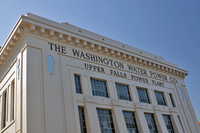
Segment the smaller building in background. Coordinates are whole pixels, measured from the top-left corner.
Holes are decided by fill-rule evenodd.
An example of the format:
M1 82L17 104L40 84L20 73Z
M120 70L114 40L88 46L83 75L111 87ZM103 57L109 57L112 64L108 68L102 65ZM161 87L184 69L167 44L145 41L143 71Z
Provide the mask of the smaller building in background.
M199 123L198 121L200 127L200 118L198 118Z

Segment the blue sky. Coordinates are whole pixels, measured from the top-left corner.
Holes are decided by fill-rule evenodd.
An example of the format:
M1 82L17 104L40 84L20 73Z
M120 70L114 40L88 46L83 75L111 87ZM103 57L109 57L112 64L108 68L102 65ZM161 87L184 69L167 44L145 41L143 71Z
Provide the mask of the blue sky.
M36 0L32 1L28 0L1 0L0 5L0 45L4 45L3 44L20 15L25 14L28 12L53 20L59 22L68 22L68 23L85 29L135 47L162 57L166 60L176 64L181 68L186 70L190 73L185 79L186 86L198 119L200 116L200 60L200 5L200 0L76 0L66 1L55 0L57 1L49 0Z

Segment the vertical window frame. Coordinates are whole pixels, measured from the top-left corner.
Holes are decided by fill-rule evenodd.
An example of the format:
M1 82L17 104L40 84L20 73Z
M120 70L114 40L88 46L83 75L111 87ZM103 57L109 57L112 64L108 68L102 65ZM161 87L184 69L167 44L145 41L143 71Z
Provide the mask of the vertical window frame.
M85 108L81 106L78 106L79 122L80 124L80 129L81 133L87 133L87 128L85 114ZM82 112L80 112L81 109ZM81 118L80 116L81 114ZM85 128L84 126L85 124ZM82 123L82 124L81 125L81 123Z
M139 102L144 103L151 104L151 98L150 100L149 90L145 88L139 87L136 86L137 93L139 101ZM146 91L146 95L148 102L146 102L142 101L141 97L139 96L142 94L139 94L138 90L145 90Z
M144 113L147 124L149 131L151 132L152 129L154 133L158 133L158 130L156 122L154 115L155 114L149 113ZM150 123L148 123L150 119L151 123L152 121L154 126L150 125L152 126L149 126ZM154 119L151 119L147 118L147 115L152 115L150 116ZM150 128L150 127L155 127L151 129Z
M170 96L171 103L173 107L177 107L176 106L173 95L171 94L173 93L169 93L169 98Z
M3 99L2 97L3 102L2 100L3 105L1 106L3 106L2 111L2 129L6 127L7 115L7 101L8 103L7 99L8 95L7 92L8 94L7 88L3 93Z
M15 99L14 101L15 97L15 80L13 79L11 83L11 95L10 108L10 119L11 121L14 120L15 114L14 109L15 111Z
M83 94L82 85L81 75L79 74L74 74L74 80L76 93L81 94ZM80 92L79 91L77 88L78 88L76 82L77 84L76 79L76 77L79 77L79 80Z
M93 97L94 96L102 97L109 98L109 93L107 83L107 81L105 80L92 77L90 77L90 81L92 93ZM96 81L91 81L93 80L100 81L100 82L104 82L106 84L102 86L105 86L105 88L102 88L106 90L106 92L102 91L104 90L100 91L99 92L96 88L92 88L96 86L95 85L94 82ZM98 81L98 83L96 82L97 84L101 85L100 84ZM100 86L97 86L98 89ZM100 96L99 94L100 92ZM104 95L105 94L107 95Z
M163 115L163 119L165 123L166 127L168 131L168 133L175 133L173 125L171 120L170 115L164 115L163 113L162 117ZM167 118L167 119L166 120L166 118ZM168 124L168 125L167 126L167 124ZM171 127L171 128L170 129L170 127Z
M122 100L131 101L132 101L132 99L130 91L130 86L126 84L115 82L116 92L117 90L118 99ZM128 95L127 93L128 97L127 99L120 98L119 95L120 90L119 89L121 88L117 88L117 85L124 86L128 87L126 88L127 90Z
M158 91L155 90L154 93L156 98L157 104L163 106L167 106L166 98L165 97L164 92ZM162 103L165 103L163 104L160 103L160 98L158 102L158 97L156 96L159 96L155 94L157 93L158 95L158 93L162 94L163 99Z
M101 133L104 133L104 130L110 130L112 131L108 133L115 133L116 131L115 132L115 127L114 123L112 110L106 109L98 108L96 109L99 122ZM101 126L104 125L104 123L102 124L100 123L103 122L109 123L109 126L112 128L107 128ZM109 115L103 114L99 115L99 112L102 111L101 113L104 111L109 111L108 114ZM106 117L110 120L108 122L106 121L100 121L103 120L103 116L108 116ZM107 133L106 131L105 133Z
M135 133L139 133L139 129L138 128L136 119L135 114L134 112L128 111L122 111L123 113L124 118L125 122L128 132L130 131L131 133L133 129ZM125 113L131 113L132 114L132 120L129 121L129 120L126 119L131 119L130 117L128 118L129 117L125 117ZM132 126L132 124L136 125L134 126ZM133 128L130 128L131 125ZM133 121L134 123L130 123Z

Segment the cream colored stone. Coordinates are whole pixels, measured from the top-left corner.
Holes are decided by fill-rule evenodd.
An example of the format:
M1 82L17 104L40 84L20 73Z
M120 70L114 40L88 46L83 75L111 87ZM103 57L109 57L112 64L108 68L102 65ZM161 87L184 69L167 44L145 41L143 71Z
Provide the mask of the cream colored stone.
M0 54L1 59L0 68L0 126L1 133L80 133L80 125L78 107L84 107L87 133L99 133L101 132L97 110L98 108L111 110L116 133L127 133L127 129L123 114L123 111L129 111L135 114L138 129L140 133L149 133L148 127L144 113L151 113L154 115L157 127L159 132L167 133L167 129L163 119L162 115L170 115L173 126L176 133L199 133L200 131L192 105L185 86L184 79L188 72L179 68L174 64L166 61L162 58L149 53L96 34L72 25L63 23L61 24L29 13L25 16L21 16L14 29L13 29L2 47ZM105 97L93 96L90 78L105 80L109 97ZM131 101L122 100L118 98L118 92L115 83L123 84L128 86ZM139 97L137 91L137 87L147 89L150 103L145 103L139 102ZM6 114L6 126L3 128L3 101L5 90L9 94L7 99ZM155 95L155 91L163 92L167 106L158 105ZM76 93L75 85L74 74L80 75L81 88L82 94ZM15 83L14 120L12 120L12 101L11 84L13 80ZM47 57L52 56L55 70L48 70ZM172 94L176 107L172 107L171 100L168 93ZM77 57L73 50L79 51L79 57ZM179 91L180 86L184 97L184 100ZM160 75L165 75L167 80L162 79ZM133 67L132 72L128 66L128 65ZM150 71L155 73L150 75ZM147 71L146 75L143 70Z

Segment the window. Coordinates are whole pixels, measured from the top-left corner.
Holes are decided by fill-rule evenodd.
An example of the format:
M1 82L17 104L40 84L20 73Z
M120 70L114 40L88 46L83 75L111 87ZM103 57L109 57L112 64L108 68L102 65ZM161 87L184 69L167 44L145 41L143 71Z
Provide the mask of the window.
M80 76L78 75L74 75L75 81L76 93L82 93L81 88Z
M79 114L79 118L80 124L81 133L87 133L86 126L85 116L84 113L84 108L82 107L78 107Z
M7 101L7 91L5 91L3 95L3 129L6 125L6 115Z
M171 100L172 106L175 107L175 105L172 94L170 93L169 95Z
M138 88L137 89L139 100L141 102L146 103L150 103L147 91L146 89Z
M106 82L102 80L99 80L91 78L91 82L92 90L93 95L96 96L108 97L107 87L106 86Z
M99 120L101 131L101 133L115 133L114 125L111 112L110 110L98 109L97 108L97 112Z
M151 114L145 113L145 116L147 123L150 133L158 133L157 127L155 121L153 114Z
M14 105L15 91L15 83L13 79L11 87L11 120L15 119L14 118Z
M179 86L179 92L183 100L184 100L184 97L183 92Z
M163 118L165 122L168 132L169 133L175 133L173 128L172 123L170 118L171 117L167 115L163 115Z
M129 133L139 133L138 130L135 117L134 113L125 111L123 111L123 113L126 124L128 132Z
M155 95L157 100L158 105L162 105L166 106L166 104L163 93L161 92L159 92L155 91Z
M116 83L116 90L117 88L118 97L119 99L131 101L129 90L128 86L126 85L124 85Z

